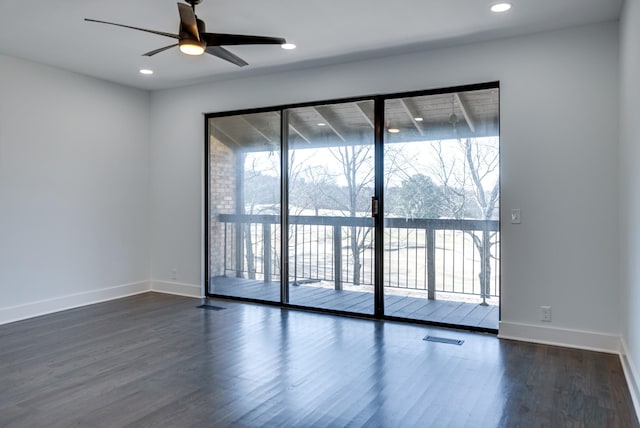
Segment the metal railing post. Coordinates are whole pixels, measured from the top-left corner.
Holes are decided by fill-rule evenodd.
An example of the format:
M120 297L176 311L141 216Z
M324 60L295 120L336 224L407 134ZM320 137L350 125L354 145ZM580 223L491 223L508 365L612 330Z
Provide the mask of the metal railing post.
M244 196L243 192L244 184L244 166L246 154L241 152L236 155L235 164L236 185L235 194L235 212L238 216L244 213ZM241 278L243 277L244 265L244 223L238 222L235 228L236 235L235 238L235 249L236 277ZM247 224L250 229L250 223Z
M427 280L428 300L435 300L435 230L431 228L427 228Z
M271 270L272 266L271 243L271 223L263 223L263 262L264 282L267 283L271 282L272 276Z
M244 243L243 237L244 235L244 227L243 223L237 223L235 226L235 259L236 273L236 277L241 278L243 277L244 263L243 253Z
M227 277L226 276L227 272L227 223L225 222L221 224L223 224L224 232L224 237L223 258L223 276Z
M333 225L333 237L334 243L333 247L334 255L334 272L335 290L342 290L342 278L341 280L342 272L341 262L342 256L342 242L341 225Z
M293 280L292 285L297 286L299 285L298 280L297 271L298 261L297 263L298 255L298 228L296 223L293 227L294 227L294 242L293 265Z
M489 267L487 261L487 257L489 257L488 250L489 235L487 224L485 221L483 229L482 243L481 266L481 271L482 275L481 282L481 293L482 301L481 305L486 306L488 305L486 300L489 295L487 276L487 270Z

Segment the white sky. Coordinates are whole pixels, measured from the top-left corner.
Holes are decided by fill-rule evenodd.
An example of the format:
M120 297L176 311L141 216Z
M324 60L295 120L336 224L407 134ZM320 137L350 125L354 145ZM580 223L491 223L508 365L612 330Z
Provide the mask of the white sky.
M431 144L440 144L442 156L446 161L449 168L453 164L462 169L465 164L464 154L457 140L443 140L441 141L421 141L387 144L385 155L385 168L387 176L387 186L398 186L406 179L413 175L420 174L431 176L435 184L442 184L434 173L442 170ZM296 156L289 166L295 168L325 168L335 179L336 184L343 187L347 183L340 163L330 151L336 152L338 148L307 148L289 151ZM246 166L250 166L253 161L255 169L265 174L275 176L279 175L279 165L278 152L255 152L247 154ZM480 150L496 152L499 148L499 140L496 136L474 139ZM368 177L373 187L373 177L372 173L374 149L372 144L368 152L369 166L364 165L359 172L360 180ZM483 183L485 189L491 188L499 178L499 167L484 178ZM393 157L397 158L397 168L393 168L392 161ZM391 168L393 175L387 174ZM460 175L464 172L460 168Z

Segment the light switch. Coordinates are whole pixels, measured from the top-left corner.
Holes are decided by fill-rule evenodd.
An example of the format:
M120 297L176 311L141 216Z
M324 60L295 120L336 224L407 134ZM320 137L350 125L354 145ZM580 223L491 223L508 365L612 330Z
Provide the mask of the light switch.
M511 223L514 224L520 224L521 222L521 213L520 209L512 209L511 212Z

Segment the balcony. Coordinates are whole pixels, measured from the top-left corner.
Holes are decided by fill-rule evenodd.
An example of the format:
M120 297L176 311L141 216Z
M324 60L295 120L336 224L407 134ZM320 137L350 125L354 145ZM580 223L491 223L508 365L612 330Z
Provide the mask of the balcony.
M499 293L499 222L494 220L417 219L386 218L384 223L383 276L385 314L391 317L404 318L487 329L497 329ZM363 217L310 216L289 216L289 303L293 305L335 310L350 313L373 314L374 262L373 219ZM220 255L217 266L212 266L211 290L213 294L280 302L280 218L276 215L240 215L220 214L211 224L223 238L217 241L222 248L210 249Z

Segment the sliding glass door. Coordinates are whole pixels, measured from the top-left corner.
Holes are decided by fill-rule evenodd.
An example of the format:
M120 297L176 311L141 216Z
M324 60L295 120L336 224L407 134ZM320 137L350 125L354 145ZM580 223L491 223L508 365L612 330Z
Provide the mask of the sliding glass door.
M207 264L208 294L380 317L400 318L497 330L500 275L499 226L499 90L496 83L430 91L212 115L207 118Z
M288 129L288 182L289 304L349 312L374 314L373 294L375 246L370 206L374 188L374 145L373 100L295 108L286 110Z
M389 316L484 328L497 328L498 316L499 252L499 143L496 117L498 113L498 88L470 91L458 91L429 95L385 99L384 192L385 197L384 268L385 314Z
M208 218L209 284L208 293L212 294L276 302L280 301L280 244L281 240L280 219L281 184L280 161L280 112L265 112L208 118Z

